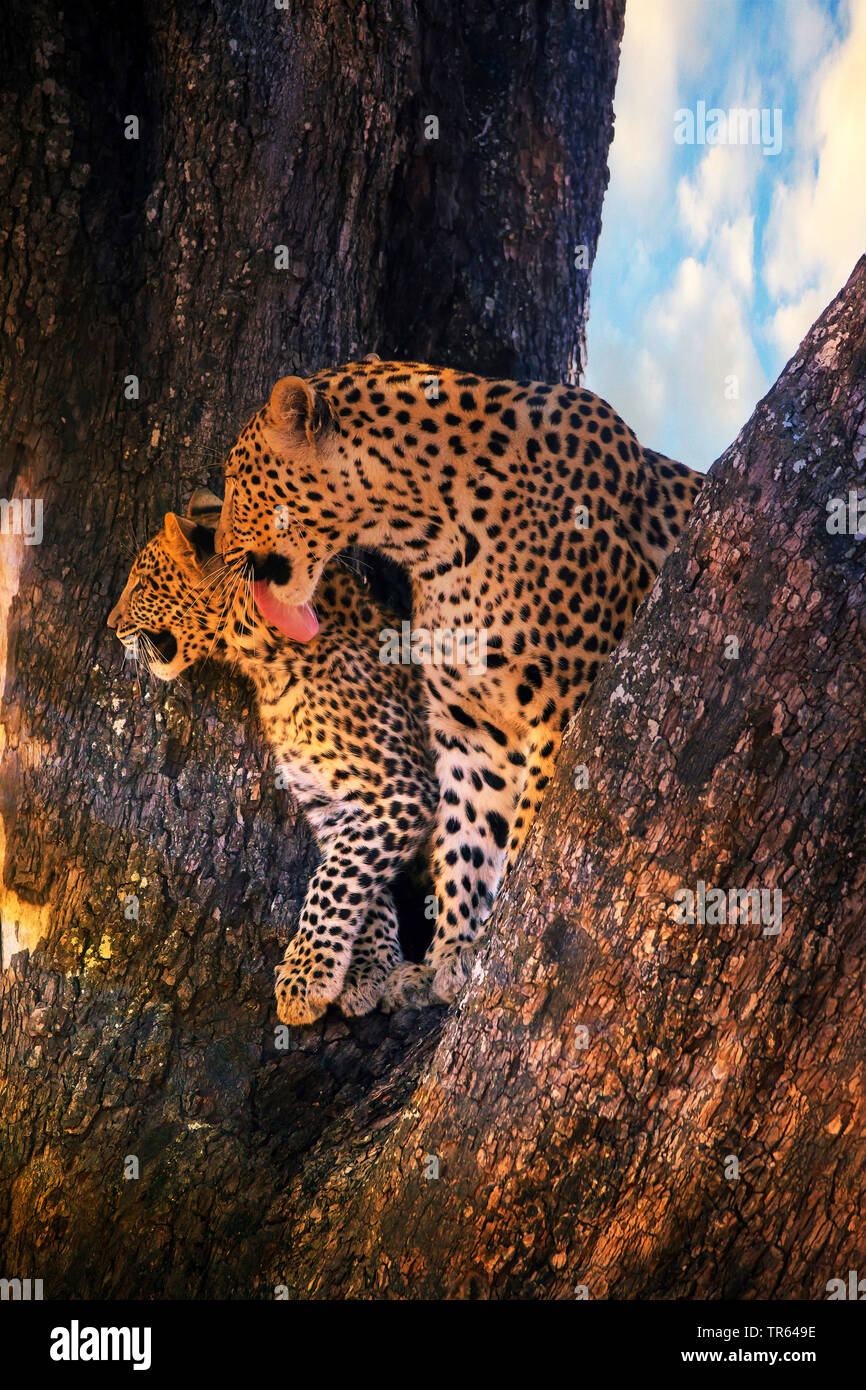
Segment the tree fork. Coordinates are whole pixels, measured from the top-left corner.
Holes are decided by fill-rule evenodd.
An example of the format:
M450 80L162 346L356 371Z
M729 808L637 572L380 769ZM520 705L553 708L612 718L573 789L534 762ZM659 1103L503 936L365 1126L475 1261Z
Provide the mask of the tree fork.
M710 475L687 530L629 635L604 667L564 744L553 780L514 877L500 896L473 978L452 1013L417 1090L390 1126L358 1140L350 1176L336 1173L318 1194L316 1222L291 1231L295 1288L303 1294L432 1298L822 1298L863 1263L866 1161L862 1002L866 988L866 681L865 540L827 528L833 499L866 494L866 257ZM782 919L677 924L676 903L699 885L782 890Z

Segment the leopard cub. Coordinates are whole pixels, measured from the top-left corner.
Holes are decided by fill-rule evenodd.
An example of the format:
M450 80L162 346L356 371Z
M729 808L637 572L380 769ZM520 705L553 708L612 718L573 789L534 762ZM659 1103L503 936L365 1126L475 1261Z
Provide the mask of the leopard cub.
M374 600L366 586L337 560L327 567L316 596L316 613L307 605L295 615L300 640L292 641L269 624L254 599L256 587L245 567L227 568L214 550L214 536L222 503L203 490L192 497L187 518L168 513L163 530L150 540L136 558L123 593L107 621L123 643L140 649L154 676L172 680L196 660L209 656L235 663L255 684L259 715L284 780L314 829L323 859L310 881L296 932L276 973L277 1013L284 1024L313 1023L334 1000L349 1017L370 1012L384 996L388 979L402 964L396 910L389 884L427 841L435 815L439 790L428 745L422 694L416 669L380 662L380 633L397 621Z

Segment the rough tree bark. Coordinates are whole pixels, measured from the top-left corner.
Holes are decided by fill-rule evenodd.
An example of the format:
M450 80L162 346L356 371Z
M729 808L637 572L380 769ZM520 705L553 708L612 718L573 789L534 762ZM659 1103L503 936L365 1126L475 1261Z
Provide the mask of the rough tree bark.
M104 622L129 564L125 542L148 535L196 484L219 481L219 458L240 423L286 370L305 371L371 351L554 379L574 371L582 355L588 272L598 236L624 0L577 10L564 0L521 0L503 12L478 0L291 0L286 9L218 0L57 7L38 0L13 0L2 16L2 334L0 494L44 501L44 542L0 537L2 964L0 1226L3 1276L43 1278L46 1297L249 1295L275 1242L265 1216L295 1176L308 1207L307 1154L340 1168L343 1140L409 1090L438 1013L326 1025L302 1035L291 1054L275 1052L271 973L297 912L312 854L249 719L249 691L227 677L197 675L185 689L137 689ZM141 1176L124 1180L125 1156L135 1156ZM287 247L287 269L276 269L275 247Z
M866 988L866 538L828 531L828 500L866 499L866 257L711 474L691 523L631 632L600 675L563 748L553 782L514 879L502 895L474 974L409 1102L348 1145L340 1172L323 1172L316 1208L297 1225L297 1183L267 1217L283 1219L294 1292L402 1297L675 1298L827 1298L829 1282L862 1268L866 1188L863 999ZM773 920L678 925L673 914L679 889L780 889L783 920L776 935ZM265 1281L285 1268L285 1254L263 1272Z

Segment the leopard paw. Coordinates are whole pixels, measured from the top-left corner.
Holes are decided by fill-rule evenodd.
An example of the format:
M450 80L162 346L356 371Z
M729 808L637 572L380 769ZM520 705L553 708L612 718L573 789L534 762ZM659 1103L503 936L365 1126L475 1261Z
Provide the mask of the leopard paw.
M402 959L399 947L395 945L389 952L370 959L353 959L349 967L338 1002L342 1013L348 1017L357 1017L371 1012L382 998L389 980L397 964Z
M301 936L296 936L287 948L283 962L276 968L275 985L278 1019L291 1027L313 1023L325 1013L329 1003L336 999L340 992L342 980L332 967L326 966L317 958L321 950Z
M405 962L392 972L386 983L380 1006L384 1012L394 1012L404 1007L422 1008L438 1002L432 995L433 981L433 969L428 965Z
M477 953L477 943L473 943L458 950L436 963L432 989L437 999L449 1003L453 1001L471 977Z

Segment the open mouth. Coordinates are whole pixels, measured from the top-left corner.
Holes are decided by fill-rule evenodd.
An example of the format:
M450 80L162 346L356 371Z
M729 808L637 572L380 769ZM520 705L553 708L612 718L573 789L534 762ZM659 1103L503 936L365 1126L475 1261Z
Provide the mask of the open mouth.
M163 664L169 664L177 654L177 642L171 631L163 630L159 632L143 631L142 636L147 640L148 648L152 647Z
M311 604L291 605L284 602L275 594L272 584L266 580L255 580L252 585L253 598L263 618L285 636L295 641L306 642L315 637L319 629L318 621Z

